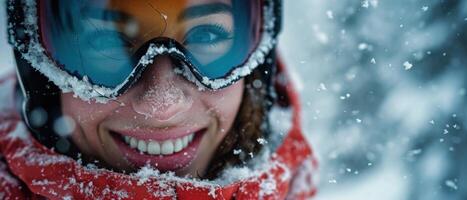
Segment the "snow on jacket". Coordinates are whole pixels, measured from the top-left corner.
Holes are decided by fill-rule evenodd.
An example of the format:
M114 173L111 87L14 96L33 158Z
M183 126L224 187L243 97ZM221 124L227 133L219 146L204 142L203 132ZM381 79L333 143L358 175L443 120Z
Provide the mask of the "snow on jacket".
M283 84L276 84L277 92L285 95L292 111L292 124L287 134L275 152L268 159L263 168L259 169L236 181L226 184L221 184L211 181L198 181L159 174L149 169L141 170L136 174L129 175L118 173L103 169L90 168L82 165L77 161L48 149L33 138L18 113L14 100L14 91L16 83L14 76L0 79L0 199L85 199L188 199L192 200L201 199L309 199L316 193L314 172L318 166L310 147L303 135L300 128L300 108L297 94L293 89L289 81Z

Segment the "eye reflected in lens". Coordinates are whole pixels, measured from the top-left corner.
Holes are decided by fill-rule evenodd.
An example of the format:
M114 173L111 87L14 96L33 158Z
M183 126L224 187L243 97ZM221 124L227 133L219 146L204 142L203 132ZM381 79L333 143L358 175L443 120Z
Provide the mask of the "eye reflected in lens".
M189 7L185 10L186 22L188 24L183 42L184 45L191 55L192 62L196 64L197 69L202 75L211 79L220 78L224 77L236 67L241 65L246 62L247 58L256 47L259 42L259 32L261 28L261 10L259 1L247 1L233 0L231 1L216 1L210 4L203 4Z
M189 31L185 39L184 44L188 50L196 57L201 64L206 65L226 54L232 46L233 42L233 33L225 29L222 25L216 24L212 25L208 24L209 25L202 25L195 27Z
M49 56L63 69L71 74L80 78L87 77L91 83L112 88L121 84L130 76L136 64L133 57L136 52L149 41L158 38L170 38L183 45L185 51L198 72L211 79L224 76L237 66L243 64L259 43L259 32L261 28L261 0L211 0L207 1L191 0L173 0L169 1L151 0L136 0L132 1L110 0L80 1L63 1L41 0L38 7L39 11L41 40Z
M92 1L62 1L42 0L39 6L40 25L41 39L50 57L61 67L68 72L80 78L87 77L91 83L112 88L121 84L131 73L136 64L131 58L144 39L145 34L151 33L157 36L161 34L164 27L164 19L158 14L154 14L152 8L142 1L129 4L125 1L100 0ZM152 25L148 27L142 19L150 20ZM146 15L133 15L133 13L146 13Z

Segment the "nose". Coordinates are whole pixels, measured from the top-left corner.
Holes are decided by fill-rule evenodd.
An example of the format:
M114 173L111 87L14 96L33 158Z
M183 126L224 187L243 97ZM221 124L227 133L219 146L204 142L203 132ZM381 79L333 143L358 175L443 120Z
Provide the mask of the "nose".
M155 59L153 64L149 65L143 73L142 76L135 87L136 91L133 96L132 103L132 107L134 111L148 118L152 118L161 121L166 121L176 116L185 112L191 108L193 101L189 92L187 84L183 83L183 81L174 71L174 62L168 57L162 56Z

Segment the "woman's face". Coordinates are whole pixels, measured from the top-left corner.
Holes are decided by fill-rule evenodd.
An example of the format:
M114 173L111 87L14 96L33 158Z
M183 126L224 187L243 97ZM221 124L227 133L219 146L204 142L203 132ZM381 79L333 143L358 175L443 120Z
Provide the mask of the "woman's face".
M146 70L136 84L114 102L103 104L92 102L86 102L74 97L72 93L66 93L61 95L62 108L64 115L71 117L76 123L76 127L71 137L74 142L83 153L102 161L116 169L131 171L146 165L150 165L162 171L175 171L177 175L191 175L195 177L204 173L212 157L220 143L231 128L240 106L244 87L243 79L223 90L212 91L206 90L202 91L195 85L174 72L174 64L170 58L165 56L159 56ZM127 5L122 0L112 6L112 10L128 14L140 23L131 29L132 34L138 34L138 38L148 38L160 36L173 38L179 41L183 41L189 32L199 26L206 24L215 24L228 31L232 31L233 17L229 12L208 12L209 17L195 12L188 16L181 13L193 7L212 2L222 3L228 6L230 1L210 1L206 0L193 2L171 1L170 5L161 3L157 1L144 1L147 9L149 2L153 2L151 6L158 10L168 22L164 32L151 31L151 18L154 13L142 12L137 3ZM213 53L220 51L228 46L227 42L207 50ZM135 41L135 46L142 45L145 41ZM174 9L180 5L188 9ZM195 37L206 37L202 34Z

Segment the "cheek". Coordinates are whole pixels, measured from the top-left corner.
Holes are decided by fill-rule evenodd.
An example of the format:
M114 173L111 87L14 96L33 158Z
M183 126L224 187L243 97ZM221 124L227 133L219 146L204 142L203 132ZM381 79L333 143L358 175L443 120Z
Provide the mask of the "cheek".
M108 105L95 103L91 103L83 101L78 98L73 97L72 93L61 94L61 105L63 114L68 116L75 120L76 124L76 128L72 134L72 139L77 146L83 151L90 154L95 154L94 149L100 145L98 133L99 124L108 114L113 109Z
M208 103L211 110L215 112L217 119L219 123L219 131L226 134L231 127L239 110L242 101L244 86L244 81L242 80L235 84L228 87L222 90L211 93L206 100Z
M67 94L62 94L61 99L61 105L63 113L74 118L78 124L87 124L92 123L92 122L96 117L94 112L90 112L98 108L98 106L96 106L90 103L85 102L79 99L74 97L71 93L65 93Z

